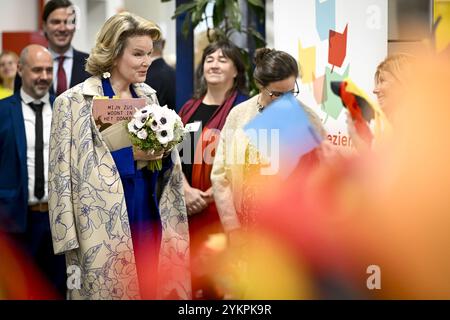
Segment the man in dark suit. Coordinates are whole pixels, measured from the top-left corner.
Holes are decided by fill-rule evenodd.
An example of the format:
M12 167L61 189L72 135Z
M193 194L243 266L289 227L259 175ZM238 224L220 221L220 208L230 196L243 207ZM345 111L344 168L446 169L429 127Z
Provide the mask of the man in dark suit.
M49 0L44 7L42 18L44 35L48 41L48 48L53 58L53 65L54 69L53 78L53 85L50 89L50 93L57 96L68 89L82 82L91 76L85 70L85 64L89 54L74 49L71 44L75 32L76 22L75 11L72 4L69 0ZM15 89L20 87L20 78L16 77Z
M162 57L165 44L164 38L153 42L152 62L147 72L146 83L156 90L156 95L161 106L167 105L170 108L175 110L176 81L175 76L175 70L170 66L166 62Z
M63 256L55 256L53 252L47 201L48 197L48 152L52 111L51 106L55 98L48 93L53 79L53 63L51 53L42 46L33 44L28 46L22 51L19 61L18 71L22 79L22 88L12 96L0 101L0 230L19 245L35 264L37 268L62 295L65 290L65 264Z

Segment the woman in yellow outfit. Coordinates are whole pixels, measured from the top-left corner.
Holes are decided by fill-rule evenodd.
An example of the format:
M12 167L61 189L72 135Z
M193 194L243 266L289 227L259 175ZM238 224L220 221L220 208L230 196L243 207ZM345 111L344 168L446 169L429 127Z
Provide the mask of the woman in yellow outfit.
M17 72L18 58L17 54L11 51L5 51L0 54L0 99L3 99L12 95L14 91L14 80Z

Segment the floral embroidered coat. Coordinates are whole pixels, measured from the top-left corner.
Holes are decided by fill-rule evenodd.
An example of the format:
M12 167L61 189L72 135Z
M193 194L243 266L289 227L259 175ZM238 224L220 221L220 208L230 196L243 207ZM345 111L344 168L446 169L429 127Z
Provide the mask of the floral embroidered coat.
M81 287L68 290L68 299L140 299L139 288L129 223L122 182L112 156L95 125L92 113L92 101L95 96L104 96L100 78L93 77L67 91L56 99L53 110L50 146L49 175L49 211L54 251L57 255L65 253L67 266L76 265L69 270L77 270L81 272ZM158 298L191 299L189 263L189 236L182 181L181 165L178 154L175 150L171 155L175 165L164 176L164 188L159 202L162 227L162 232L158 276ZM157 103L155 91L145 84L135 84L134 88L138 96L146 99L148 103Z

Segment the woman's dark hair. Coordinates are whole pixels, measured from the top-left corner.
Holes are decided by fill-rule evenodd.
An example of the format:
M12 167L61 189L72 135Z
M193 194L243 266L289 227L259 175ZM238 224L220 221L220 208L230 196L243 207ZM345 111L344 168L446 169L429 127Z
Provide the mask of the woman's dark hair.
M293 76L296 78L299 76L299 70L297 62L291 55L285 52L267 48L261 48L256 50L255 57L255 63L254 78L257 83L265 88L270 83L283 80Z
M196 90L194 96L194 98L198 99L202 97L206 94L207 90L207 84L203 74L204 70L203 67L206 57L221 49L224 56L232 61L236 67L237 73L233 86L227 94L227 96L236 89L242 93L247 93L246 81L245 68L239 48L231 42L226 40L219 40L211 43L204 49L201 61L196 71L196 77L197 81L196 86Z

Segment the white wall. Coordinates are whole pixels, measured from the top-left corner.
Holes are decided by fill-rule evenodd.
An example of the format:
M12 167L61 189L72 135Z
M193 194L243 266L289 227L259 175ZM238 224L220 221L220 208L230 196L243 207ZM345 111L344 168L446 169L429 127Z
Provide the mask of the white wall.
M89 47L88 41L87 40L87 36L89 32L87 28L86 29L88 18L86 13L87 11L87 0L71 0L75 7L76 12L77 16L77 28L73 39L72 44L77 50L85 51L86 52Z
M175 0L163 3L159 0L124 0L124 6L126 10L139 15L156 23L161 28L166 41L166 45L164 53L164 56L170 64L174 64L176 57L176 29L175 20L171 19L175 11Z
M76 7L78 20L77 29L73 40L73 44L75 48L89 53L94 45L96 36L100 28L107 19L121 10L126 10L132 12L157 23L161 28L166 38L166 48L164 53L169 62L175 62L176 58L176 35L175 20L170 19L175 10L175 0L163 4L160 0L71 0ZM1 1L0 20L0 31L37 31L40 18L38 15L38 1L33 0ZM0 39L0 49L1 47L1 37Z
M276 49L286 51L298 60L304 69L315 65L313 81L309 81L305 76L299 81L300 89L299 99L313 109L317 113L324 123L325 127L330 134L345 135L347 130L345 109L341 108L342 104L334 94L329 92L325 95L318 94L323 85L325 89L329 88L329 84L321 78L326 74L325 70L332 67L328 62L329 43L328 38L328 28L325 30L327 37L321 40L316 25L316 4L331 3L335 2L335 25L334 30L342 33L348 23L348 32L346 52L346 56L341 67L334 67L334 75L329 73L329 79L337 75L343 75L345 70L349 67L349 77L370 96L374 98L372 94L374 83L374 74L377 66L387 55L387 23L388 15L387 0L360 0L356 1L342 0L274 0L273 4L274 20L274 44ZM301 43L301 47L313 53L310 58L312 62L299 58L299 40ZM322 19L319 24L323 30L325 25ZM313 94L324 98L319 100ZM327 113L323 110L335 110ZM308 55L305 52L303 57Z
M96 36L101 27L106 20L113 15L123 10L129 11L157 23L161 28L166 39L166 48L164 54L169 62L175 61L176 45L176 36L175 20L170 19L175 10L175 0L163 4L160 0L72 0L74 4L78 5L81 9L82 23L74 38L74 46L89 53L94 44Z
M16 0L12 1L1 1L0 20L1 26L0 31L29 31L36 30L38 25L38 14L37 1L31 0Z
M265 45L269 48L274 48L274 20L273 4L273 0L266 0L266 16L265 20L266 34L266 41L267 45Z
M106 10L107 2L103 1L94 1L90 0L87 4L87 29L88 31L86 37L86 43L89 48L87 52L91 52L90 51L95 44L96 36L104 22L107 18L106 14Z
M1 1L0 20L0 32L9 31L33 31L37 29L38 25L38 13L37 1L33 0L16 0L12 1ZM0 36L0 48L2 48L1 38Z
M94 45L96 36L104 22L111 16L123 9L124 0L71 0L77 8L79 21L73 42L74 47L78 49L89 53Z

